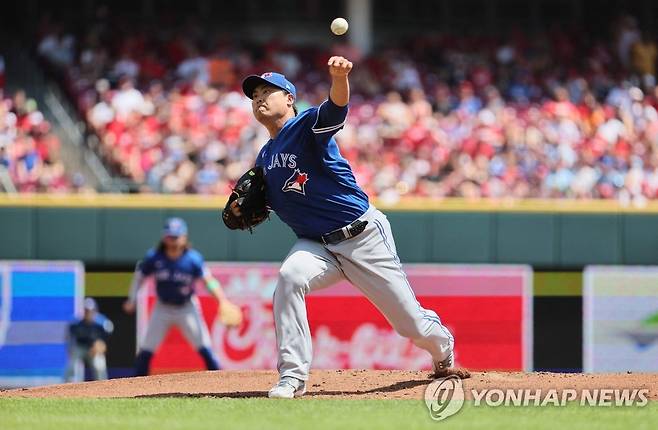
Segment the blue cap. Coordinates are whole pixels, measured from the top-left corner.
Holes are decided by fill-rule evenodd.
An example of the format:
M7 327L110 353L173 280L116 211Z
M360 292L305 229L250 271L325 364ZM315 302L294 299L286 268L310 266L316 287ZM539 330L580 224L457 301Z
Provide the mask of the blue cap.
M262 84L271 85L288 92L296 99L296 87L282 74L274 72L267 72L260 75L250 75L243 81L242 86L244 94L249 98L252 99L255 88Z
M169 218L165 223L162 236L170 236L177 237L187 235L187 225L184 220L180 218L175 217L173 218Z

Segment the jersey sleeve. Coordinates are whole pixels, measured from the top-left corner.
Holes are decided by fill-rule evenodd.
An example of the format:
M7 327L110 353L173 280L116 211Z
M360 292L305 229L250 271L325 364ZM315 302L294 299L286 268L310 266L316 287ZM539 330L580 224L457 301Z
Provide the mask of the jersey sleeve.
M331 137L337 133L345 124L348 111L348 105L342 107L338 106L329 98L317 108L315 121L311 129L318 143L327 143Z
M192 274L195 279L203 278L206 273L206 269L205 262L203 256L199 252L193 251L192 257L193 259L193 272Z
M156 256L156 252L153 248L147 252L147 253L142 261L138 263L137 270L144 276L148 276L154 273L154 264Z
M105 318L102 325L103 333L103 339L106 341L114 331L114 325L110 319L106 318Z
M98 313L95 318L95 322L101 327L104 334L104 341L113 333L114 329L114 325L111 320L104 315L105 314Z

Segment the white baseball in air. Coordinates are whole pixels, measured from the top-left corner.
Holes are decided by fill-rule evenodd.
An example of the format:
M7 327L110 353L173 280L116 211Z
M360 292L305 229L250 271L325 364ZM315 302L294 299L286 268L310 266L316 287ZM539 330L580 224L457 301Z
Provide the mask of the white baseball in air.
M342 35L346 33L348 29L348 23L346 19L342 18L339 17L334 19L331 24L331 31L336 35Z

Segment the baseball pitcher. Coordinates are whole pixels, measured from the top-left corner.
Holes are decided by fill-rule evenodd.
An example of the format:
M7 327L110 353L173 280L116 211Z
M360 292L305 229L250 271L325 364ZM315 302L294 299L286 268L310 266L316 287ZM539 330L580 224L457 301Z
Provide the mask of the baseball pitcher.
M384 315L397 332L431 354L435 375L468 377L468 371L453 368L454 338L435 312L424 308L419 304L400 264L392 232L386 216L369 203L368 197L357 184L348 161L342 157L334 136L345 125L350 95L348 77L353 64L343 57L333 56L328 62L331 85L329 96L321 105L297 114L295 106L296 87L281 74L272 72L247 77L243 82L243 92L251 99L254 117L269 131L270 139L259 152L254 168L241 178L223 212L224 223L230 228L247 229L265 220L267 212L254 203L262 199L297 235L298 239L281 266L273 301L280 380L269 392L269 398L291 398L304 394L312 357L312 344L305 306L305 294L346 279L362 292Z

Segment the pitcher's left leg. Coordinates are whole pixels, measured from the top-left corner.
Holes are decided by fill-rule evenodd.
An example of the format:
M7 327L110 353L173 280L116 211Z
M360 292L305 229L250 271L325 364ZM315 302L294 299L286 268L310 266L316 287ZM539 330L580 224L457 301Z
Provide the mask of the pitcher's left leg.
M410 339L413 343L431 354L435 368L439 362L443 366L452 367L453 359L454 338L435 312L423 308L417 300L398 259L390 226L385 216L380 211L374 211L364 232L355 238L328 247L337 257L346 276L383 314L399 334Z

